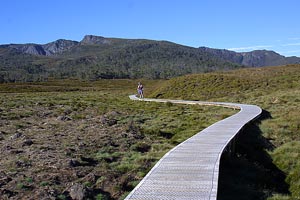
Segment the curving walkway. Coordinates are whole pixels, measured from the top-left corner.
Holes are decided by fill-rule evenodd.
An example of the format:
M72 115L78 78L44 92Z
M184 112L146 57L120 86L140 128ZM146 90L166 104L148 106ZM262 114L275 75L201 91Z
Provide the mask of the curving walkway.
M183 104L190 104L209 105L236 108L240 109L239 112L208 127L175 147L163 156L158 162L134 189L126 198L128 200L169 200L173 199L184 200L216 200L217 196L219 169L221 155L227 145L243 127L247 123L259 117L262 111L260 107L254 105L214 102L188 101L178 100L138 98L134 95L128 97L133 100L138 100L158 102L167 102Z

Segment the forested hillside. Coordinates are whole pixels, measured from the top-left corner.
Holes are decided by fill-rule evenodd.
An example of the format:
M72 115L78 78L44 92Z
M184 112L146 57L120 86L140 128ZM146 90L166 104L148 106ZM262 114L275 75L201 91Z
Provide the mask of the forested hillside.
M106 38L95 36L86 36L79 44L75 43L71 41L59 40L53 43L44 45L27 44L23 47L19 45L4 45L0 46L0 82L31 81L45 81L49 78L59 79L66 78L74 78L86 80L90 80L120 78L146 78L153 79L164 78L169 78L186 74L233 69L241 66L224 60L217 57L208 52L195 48L184 46L169 42L163 41L141 40L134 40L110 38Z
M166 41L160 41L140 39L105 38L100 36L86 35L80 42L62 39L45 44L14 44L0 45L0 83L7 82L25 82L46 81L49 79L58 79L73 78L83 80L114 79L129 78L167 79L178 76L189 74L227 70L246 67L257 67L282 65L300 63L300 58L296 57L285 57L275 52L263 50L241 53L226 50L207 48L208 47L195 48L181 45Z

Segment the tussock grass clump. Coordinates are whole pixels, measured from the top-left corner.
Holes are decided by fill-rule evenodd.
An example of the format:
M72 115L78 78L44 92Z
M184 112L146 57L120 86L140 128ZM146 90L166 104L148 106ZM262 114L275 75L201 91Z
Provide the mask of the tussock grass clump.
M286 180L287 182L290 186L290 191L294 197L299 197L300 183L300 141L295 141L291 142L288 142L284 144L276 149L271 154L274 159L274 163L287 174Z
M2 191L11 191L11 193L0 194L5 197L24 198L37 198L70 199L70 185L78 184L88 192L88 199L115 199L124 198L164 154L176 145L211 124L219 120L221 116L228 116L236 112L229 109L198 106L191 106L132 101L127 96L136 92L136 80L103 80L92 82L82 82L73 80L53 81L45 83L0 84L0 136L1 156L0 165L2 166L0 174L7 181L0 185ZM146 96L165 83L163 81L151 81L143 80ZM34 177L29 183L25 177ZM51 193L44 192L46 187ZM19 183L18 187L13 183Z

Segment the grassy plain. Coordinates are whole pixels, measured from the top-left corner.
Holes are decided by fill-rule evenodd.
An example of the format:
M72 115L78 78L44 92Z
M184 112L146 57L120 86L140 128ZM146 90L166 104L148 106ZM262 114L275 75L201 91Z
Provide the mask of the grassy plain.
M300 111L300 65L288 65L288 66L245 69L223 72L183 76L164 82L162 86L153 93L153 97L186 99L191 100L201 100L234 102L238 102L258 105L265 110L265 118L256 126L249 127L246 131L246 135L240 138L242 141L238 144L238 149L235 158L232 158L231 162L223 161L232 168L226 171L233 176L227 176L228 181L223 184L231 185L221 194L220 199L242 199L263 199L267 199L271 200L280 199L290 199L288 200L300 199L300 119L299 115ZM280 172L284 177L284 182L280 182ZM272 180L267 177L272 173ZM234 191L229 195L229 190ZM234 193L240 195L234 197ZM277 181L280 185L275 186ZM248 139L242 140L243 137ZM288 190L283 189L287 187Z
M150 103L130 101L127 96L135 92L136 80L104 80L93 82L80 82L73 80L63 80L44 83L12 84L0 84L0 142L1 146L0 177L0 191L3 198L18 199L22 197L29 199L46 198L69 199L72 185L80 185L87 199L123 199L161 156L175 145L209 125L234 113L229 109L208 107ZM237 70L233 71L183 76L165 81L144 81L146 96L164 98L236 102L255 104L265 109L263 119L257 124L249 125L239 137L236 155L230 158L222 158L221 169L221 181L219 199L248 199L289 200L300 199L300 136L299 132L300 124L299 116L300 106L300 65Z
M211 124L232 114L237 111L217 107L191 106L138 102L129 100L128 95L135 93L137 80L103 80L92 82L81 82L74 80L53 81L44 83L8 84L0 84L0 151L1 155L0 166L0 196L4 199L69 199L73 195L72 191L77 191L77 195L83 194L86 199L123 199L160 158L169 150L177 144ZM165 81L143 81L146 97L163 85Z

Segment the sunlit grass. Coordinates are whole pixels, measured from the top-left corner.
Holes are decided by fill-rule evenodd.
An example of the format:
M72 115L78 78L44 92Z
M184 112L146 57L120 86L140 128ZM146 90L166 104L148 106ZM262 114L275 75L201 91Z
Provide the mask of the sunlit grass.
M228 109L200 106L191 106L133 101L129 101L128 94L134 94L137 81L133 80L102 80L94 82L80 82L72 80L63 81L51 81L47 83L5 84L0 85L0 98L1 120L8 121L0 130L6 133L3 138L7 139L17 131L22 129L27 135L60 133L64 131L71 133L67 127L63 128L63 124L56 121L48 122L54 132L47 130L41 131L31 130L32 126L44 128L44 124L36 124L33 120L37 121L51 117L55 119L60 116L67 115L72 118L71 122L76 124L73 130L78 130L86 141L90 140L88 134L94 130L88 127L96 127L94 131L107 130L107 135L100 136L96 150L84 149L80 152L89 155L99 163L93 168L94 172L102 175L98 182L93 185L99 187L108 192L115 198L124 197L164 154L173 147L214 122L222 119L236 112ZM142 80L145 87L146 97L173 98L191 100L202 100L246 103L258 105L271 114L271 118L261 121L260 128L263 137L274 145L275 150L266 150L276 166L286 174L286 181L290 186L291 195L281 194L265 194L270 196L269 200L282 199L299 199L299 176L300 166L299 162L300 122L299 116L300 104L300 65L292 65L291 66L236 70L235 71L184 76L166 81L152 81ZM70 139L61 138L62 148L73 149L74 145ZM20 170L13 163L6 161L5 165L10 172L16 173ZM75 156L74 152L69 152L67 156ZM106 120L105 125L101 125L102 118ZM59 186L58 193L65 189ZM48 146L40 146L43 151ZM235 188L241 188L237 184ZM240 163L250 163L244 161ZM113 186L108 186L109 182ZM89 123L92 119L93 123Z
M127 96L136 92L136 81L130 80L103 80L95 82L82 82L67 80L65 81L54 81L46 83L32 83L27 85L11 84L0 85L0 101L1 117L0 122L5 125L0 127L0 131L4 132L5 141L16 132L22 132L26 137L33 138L35 143L30 147L31 150L38 149L42 152L55 150L57 157L62 160L71 159L75 160L73 166L100 176L95 183L77 179L71 176L67 178L74 182L80 182L87 187L100 189L111 194L110 198L117 199L130 191L162 156L176 145L217 121L238 111L217 107L177 105L173 104L132 101ZM15 166L13 157L6 155L6 159L13 161L2 164L11 172L23 173L33 176L31 169L35 168L37 163L30 158L26 160L33 166L25 171ZM58 198L62 198L66 186L62 184L55 185L55 181L50 178L47 180L33 180L32 184L36 185L36 188L45 187L41 182L47 182L47 187L55 188ZM165 81L151 81L143 80L146 96L160 86ZM49 169L39 166L34 172L34 176L45 173ZM55 143L49 144L44 140L48 138L54 139ZM93 168L87 168L90 164Z
M157 90L153 93L153 97L168 98L188 99L230 102L238 102L258 105L263 109L270 113L271 118L262 121L260 127L263 136L275 146L275 151L269 151L269 155L274 159L274 164L286 174L286 181L290 186L291 196L281 195L276 194L272 199L300 199L299 174L300 169L299 167L300 159L298 154L300 150L298 143L300 142L300 119L299 115L300 107L300 65L288 65L290 66L260 68L254 69L244 69L226 72L211 73L207 74L191 75L176 78L164 83L162 87Z

